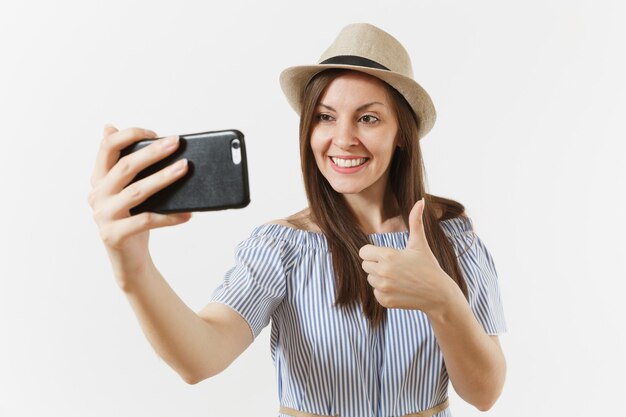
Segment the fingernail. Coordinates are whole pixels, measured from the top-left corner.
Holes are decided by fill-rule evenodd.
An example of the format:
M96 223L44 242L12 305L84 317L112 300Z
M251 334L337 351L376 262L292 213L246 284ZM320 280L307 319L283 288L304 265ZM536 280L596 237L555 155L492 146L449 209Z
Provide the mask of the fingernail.
M164 148L168 148L174 145L178 142L178 136L169 136L163 139L162 138L161 144Z
M172 174L176 174L181 172L187 165L187 159L182 159L173 164L172 167Z

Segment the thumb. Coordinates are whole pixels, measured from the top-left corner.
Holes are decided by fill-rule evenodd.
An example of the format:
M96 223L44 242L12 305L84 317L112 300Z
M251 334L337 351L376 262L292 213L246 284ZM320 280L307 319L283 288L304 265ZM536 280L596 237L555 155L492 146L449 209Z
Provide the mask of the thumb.
M103 131L104 135L107 136L114 133L118 132L118 129L114 127L114 125L110 123L106 123L104 126Z
M409 215L409 234L406 247L408 249L420 249L425 247L429 247L428 244L424 228L423 219L423 213L425 206L425 199L421 198L413 207Z

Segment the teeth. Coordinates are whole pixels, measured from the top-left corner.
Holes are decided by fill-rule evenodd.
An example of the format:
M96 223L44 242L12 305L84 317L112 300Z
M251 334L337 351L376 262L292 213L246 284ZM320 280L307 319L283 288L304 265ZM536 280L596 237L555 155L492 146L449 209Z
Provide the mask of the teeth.
M367 159L367 158L345 159L343 159L335 157L331 157L332 160L337 166L342 167L354 167L362 165Z

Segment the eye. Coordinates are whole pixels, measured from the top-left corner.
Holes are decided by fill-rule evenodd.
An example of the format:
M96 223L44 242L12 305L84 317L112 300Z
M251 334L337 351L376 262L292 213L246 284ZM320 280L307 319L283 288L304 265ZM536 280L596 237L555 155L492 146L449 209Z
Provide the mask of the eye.
M317 115L316 114L315 118L317 121L324 122L332 121L333 119L334 118L330 115L326 113L321 113Z
M373 115L369 114L366 114L362 116L361 117L359 120L367 124L373 124L377 123L380 119L377 117Z

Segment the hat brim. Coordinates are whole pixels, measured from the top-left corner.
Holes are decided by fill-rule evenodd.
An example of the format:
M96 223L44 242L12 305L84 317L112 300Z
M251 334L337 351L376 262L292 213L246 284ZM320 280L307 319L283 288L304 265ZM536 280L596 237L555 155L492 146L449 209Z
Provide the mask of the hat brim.
M420 123L418 134L420 139L426 135L432 128L436 119L436 112L429 94L413 79L391 71L359 66L339 64L316 64L318 65L295 66L285 69L280 75L280 85L291 107L300 115L301 111L304 89L313 76L322 71L329 69L344 69L362 72L377 77L391 86L403 95L417 116Z

